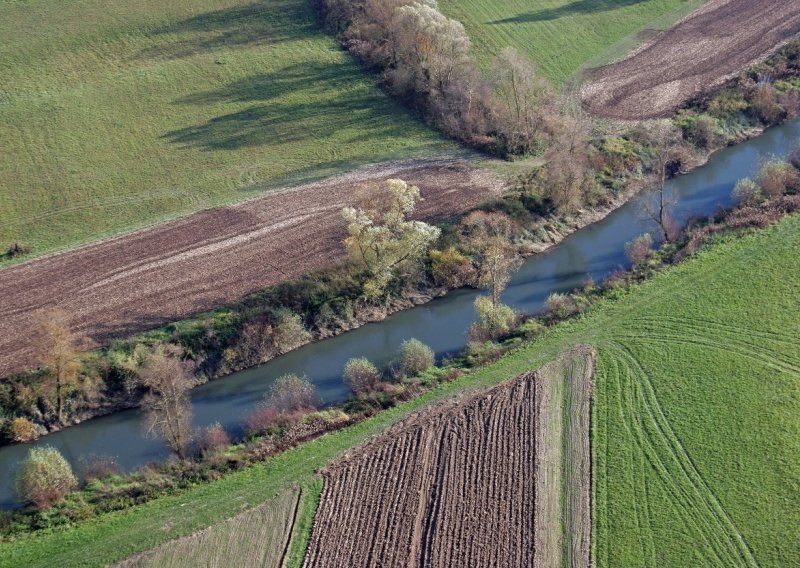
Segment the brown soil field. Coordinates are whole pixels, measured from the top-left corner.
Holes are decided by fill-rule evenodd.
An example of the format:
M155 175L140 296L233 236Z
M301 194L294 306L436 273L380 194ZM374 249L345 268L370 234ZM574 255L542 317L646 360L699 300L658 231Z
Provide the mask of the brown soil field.
M257 507L195 534L168 542L150 551L136 555L116 565L119 568L194 568L202 566L209 568L278 568L282 565L289 542L299 502L299 490L286 491Z
M32 345L37 334L39 310L58 307L72 315L74 330L89 337L90 347L104 344L112 339L153 328L234 301L263 288L300 276L344 257L342 207L355 203L355 191L364 185L398 177L419 186L424 199L417 212L420 219L435 220L464 211L501 192L504 185L491 173L472 169L463 160L417 160L369 167L321 182L272 193L238 205L206 211L142 231L0 270L0 377L36 366Z
M690 98L725 81L756 62L762 60L800 32L800 2L793 0L712 0L619 62L587 71L580 94L589 112L596 117L629 120L665 117Z
M527 373L493 389L468 396L416 413L373 441L343 457L323 471L324 487L305 561L307 567L472 566L589 566L590 513L589 410L594 356L587 346L573 349L538 372ZM581 415L565 421L565 416L579 407ZM564 534L564 527L580 531L575 535ZM578 472L567 471L571 467L580 467ZM563 511L565 501L571 512ZM562 459L565 452L574 458Z

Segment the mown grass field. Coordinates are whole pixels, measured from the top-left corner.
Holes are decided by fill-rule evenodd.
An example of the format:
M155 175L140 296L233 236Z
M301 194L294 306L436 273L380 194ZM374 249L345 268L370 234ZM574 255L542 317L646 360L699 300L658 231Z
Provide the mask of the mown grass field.
M272 187L325 177L365 163L451 151L453 147L393 102L337 43L319 29L307 0L199 0L191 2L100 0L1 0L0 13L0 253L16 239L42 253L150 224L203 208L246 199Z
M537 65L543 76L559 85L588 63L597 64L623 55L637 44L639 31L651 29L662 30L693 9L704 3L704 0L540 0L534 3L527 0L439 0L440 10L446 15L463 23L472 42L475 55L486 66L503 48L512 47L531 58Z
M285 487L309 487L301 516L307 526L314 494L322 489L312 473L343 451L382 430L409 411L456 392L493 385L552 361L564 347L588 342L599 353L595 370L592 422L593 466L593 555L596 566L786 566L796 564L800 550L795 528L800 525L800 348L800 321L797 317L800 296L800 217L792 217L770 228L738 238L731 237L636 288L594 306L578 320L559 325L538 340L491 365L357 425L298 447L265 462L179 496L167 497L123 513L114 513L76 528L0 545L0 566L103 565L236 515L244 502L254 504L269 499ZM295 538L308 538L296 530Z
M280 568L291 534L300 493L295 489L288 489L254 508L193 535L165 543L153 550L131 558L121 564L119 568L194 568L198 566L228 566L262 568Z

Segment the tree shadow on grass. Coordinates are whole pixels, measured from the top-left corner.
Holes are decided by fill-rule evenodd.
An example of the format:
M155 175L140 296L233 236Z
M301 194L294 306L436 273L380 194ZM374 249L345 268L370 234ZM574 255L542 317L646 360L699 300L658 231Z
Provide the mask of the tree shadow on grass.
M516 24L537 22L554 20L573 15L579 15L590 14L613 10L623 7L640 3L647 0L575 0L575 1L558 7L527 12L511 17L490 22L492 24Z
M256 104L235 112L217 117L202 124L168 132L163 137L175 144L207 150L235 150L243 147L272 146L302 142L324 144L325 139L336 135L341 143L351 143L371 139L382 139L405 136L405 127L401 121L391 119L387 103L377 90L364 89L360 80L354 82L352 65L346 61L339 63L294 65L271 73L258 75L232 83L221 89L194 95L181 100L176 104L207 105L229 102L233 103L252 102ZM352 129L352 136L341 136L342 129Z
M156 45L143 50L138 54L138 58L167 58L171 59L187 57L220 47L242 47L250 45L266 45L304 38L320 33L310 8L304 0L264 0L250 4L209 12L150 30L149 34L154 37ZM158 36L168 36L169 38L159 40Z

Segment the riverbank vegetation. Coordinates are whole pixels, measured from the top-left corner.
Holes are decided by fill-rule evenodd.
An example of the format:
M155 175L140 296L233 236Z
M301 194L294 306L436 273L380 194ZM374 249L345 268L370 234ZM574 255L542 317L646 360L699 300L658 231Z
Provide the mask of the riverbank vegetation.
M550 361L565 346L588 342L598 353L593 424L595 562L602 566L640 564L655 556L676 564L697 563L708 554L757 559L760 565L777 566L798 555L787 529L797 524L797 495L790 482L797 446L797 400L790 395L800 378L800 355L792 338L798 333L791 290L800 273L795 253L800 227L797 216L769 226L800 206L798 196L785 196L694 223L683 237L647 255L633 270L565 297L566 311L526 320L487 354L486 346L473 346L462 358L403 381L406 390L427 391L405 403L399 396L381 413L366 395L341 411L312 412L274 433L207 454L217 458L174 461L125 477L110 475L94 481L49 511L6 514L4 524L18 540L1 544L2 563L31 565L66 564L78 558L108 563L236 515L242 502L256 505L288 487L313 487L315 471L339 453L389 425L408 412L443 396L497 383ZM92 509L117 487L139 494L105 501L106 511L125 508L125 515ZM330 434L290 449L315 421L329 423L308 437L333 430ZM647 509L648 524L630 523ZM234 464L245 455L252 456L242 470ZM695 549L684 547L687 538L702 545ZM71 517L81 502L85 517ZM670 268L664 267L688 256L690 260ZM355 408L373 408L358 418ZM38 526L37 536L21 535Z
M138 344L134 355L142 361L134 375L134 384L146 387L143 403L151 430L161 436L179 460L151 466L122 477L112 458L104 456L88 456L77 468L85 482L84 489L51 510L50 506L28 509L8 516L0 531L10 535L83 521L96 515L141 504L165 493L178 492L258 462L303 441L359 421L394 406L444 382L454 381L472 369L493 362L525 342L534 340L558 323L579 316L593 305L647 279L696 252L719 235L755 227L760 229L800 209L797 183L785 188L786 195L769 195L763 192L749 196L733 209L704 220L695 220L672 241L654 251L652 238L648 233L630 242L626 250L633 264L631 271L613 274L599 286L589 280L584 287L568 294L553 293L547 300L545 312L535 316L518 314L510 307L492 303L492 296L479 296L476 301L477 320L469 334L469 346L460 356L446 360L436 368L432 349L414 339L401 344L394 365L380 370L366 358L352 359L343 368L343 377L351 392L351 399L343 405L319 411L313 387L304 376L287 375L276 380L262 404L241 419L245 438L230 447L231 435L217 424L197 432L190 429L191 408L186 393L192 382L187 363L180 360L182 353L173 346L145 352ZM775 162L769 162L764 169L773 169ZM26 493L19 497L30 501Z

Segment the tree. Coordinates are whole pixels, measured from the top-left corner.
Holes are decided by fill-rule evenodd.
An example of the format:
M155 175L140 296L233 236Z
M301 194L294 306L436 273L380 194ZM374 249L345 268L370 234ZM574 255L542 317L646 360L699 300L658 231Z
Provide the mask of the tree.
M515 231L515 226L512 220L505 214L476 211L467 216L462 222L462 230L465 234L468 246L473 252L473 256L477 263L479 286L489 289L492 301L495 306L499 306L501 294L510 281L512 275L522 263L522 259L512 241Z
M271 407L283 412L292 412L300 410L307 410L315 408L315 391L314 387L310 382L307 377L293 374L288 374L280 377L271 385L267 398L267 404Z
M680 168L682 157L682 150L679 145L679 131L671 126L654 127L651 137L653 156L650 166L652 171L649 185L653 193L651 197L643 202L643 214L657 225L664 241L669 241L675 236L676 228L672 211L677 202L677 198L668 188L666 182L673 173Z
M181 459L185 458L187 448L192 438L192 413L188 392L197 384L192 376L190 366L180 360L180 350L154 350L147 358L139 373L140 385L149 390L140 403L146 414L146 431L148 435L161 437L172 451Z
M348 252L367 272L369 276L364 288L367 298L379 298L384 294L388 285L400 270L418 265L430 246L438 239L441 230L423 222L406 220L421 199L419 188L398 179L391 179L366 194L359 208L348 207L343 210L343 216L347 224L348 236L345 241Z
M345 382L351 391L355 394L367 393L375 389L381 380L381 373L373 363L365 357L349 359L345 365L343 374Z
M81 365L78 349L78 339L70 328L70 319L67 313L60 309L52 309L44 313L41 320L41 332L34 347L38 352L40 361L46 372L46 378L52 394L50 398L55 410L58 425L64 425L64 402L66 389L77 381Z
M504 139L506 148L510 153L525 154L533 153L540 143L547 125L549 101L553 100L553 93L549 83L537 76L536 70L532 62L512 48L506 48L499 55L496 62L493 85L499 111L497 121L498 129Z
M32 503L42 509L49 509L69 492L77 487L77 479L70 465L58 450L50 446L32 448L20 467L16 480L16 491L19 498L24 501Z
M405 84L417 92L432 94L435 98L447 91L453 80L463 67L469 64L469 39L461 22L447 18L435 8L435 3L414 3L396 8L391 28L395 57L394 66L407 75L408 79Z

